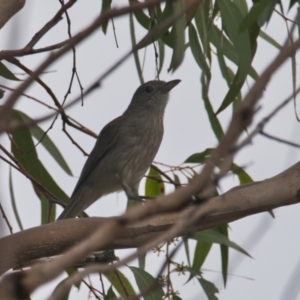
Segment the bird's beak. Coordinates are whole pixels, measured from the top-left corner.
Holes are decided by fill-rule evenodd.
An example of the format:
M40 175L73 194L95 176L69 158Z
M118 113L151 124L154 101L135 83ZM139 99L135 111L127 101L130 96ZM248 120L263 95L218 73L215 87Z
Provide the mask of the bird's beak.
M172 89L178 84L182 81L180 80L174 80L167 82L163 88L164 91L167 92L168 92Z

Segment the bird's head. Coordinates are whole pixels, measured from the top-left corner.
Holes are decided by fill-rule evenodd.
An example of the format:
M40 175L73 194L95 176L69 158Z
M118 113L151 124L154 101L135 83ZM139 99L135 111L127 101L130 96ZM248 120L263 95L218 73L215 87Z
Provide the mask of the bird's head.
M158 81L149 81L143 84L136 90L130 103L129 108L132 107L151 107L151 106L160 108L164 109L168 101L169 95L170 90L174 88L182 80L173 80L168 82L162 81L156 80Z

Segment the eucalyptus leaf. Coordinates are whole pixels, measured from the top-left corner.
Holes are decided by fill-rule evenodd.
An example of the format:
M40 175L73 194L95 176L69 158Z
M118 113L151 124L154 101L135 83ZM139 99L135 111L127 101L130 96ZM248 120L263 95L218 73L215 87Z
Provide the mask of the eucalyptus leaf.
M141 293L157 280L150 274L144 270L134 267L130 266L132 267L129 267L133 274L135 278L138 287L140 291ZM142 299L149 300L163 299L165 295L165 294L161 286L156 285L155 288L151 289L149 293L145 294Z
M135 295L134 289L133 288L126 276L121 272L117 270L113 272L105 273L104 275L110 282L112 285L120 295L126 299L130 297Z

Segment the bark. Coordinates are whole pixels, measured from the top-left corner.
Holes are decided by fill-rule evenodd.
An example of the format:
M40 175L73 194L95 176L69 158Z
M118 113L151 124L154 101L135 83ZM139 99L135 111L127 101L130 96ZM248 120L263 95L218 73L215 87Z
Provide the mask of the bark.
M192 204L195 210L209 209L215 213L199 220L198 224L192 229L182 229L182 235L220 225L257 213L271 210L277 207L289 205L298 203L300 199L300 161L297 164L276 176L266 180L236 187L221 196L209 199L204 203L198 205ZM29 229L0 239L0 275L8 270L19 266L31 260L58 255L82 241L106 222L108 218L93 217L93 218L69 219L59 221ZM183 213L179 212L177 213L171 213L155 216L134 224L125 229L121 235L103 249L97 250L131 248L140 247L167 230L181 219Z

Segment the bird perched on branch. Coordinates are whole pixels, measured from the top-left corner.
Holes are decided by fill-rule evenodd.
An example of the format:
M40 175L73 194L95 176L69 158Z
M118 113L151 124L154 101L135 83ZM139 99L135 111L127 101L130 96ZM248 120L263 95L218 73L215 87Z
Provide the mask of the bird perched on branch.
M170 90L174 88L181 80L174 80L169 82L159 81L150 81L141 85L136 91L128 107L123 114L106 125L100 133L93 149L84 166L79 179L71 197L70 201L58 219L72 218L75 217L97 200L104 195L117 191L124 190L129 198L134 199L138 199L138 187L142 178L151 164L160 146L163 136L163 120L165 108L167 104Z

